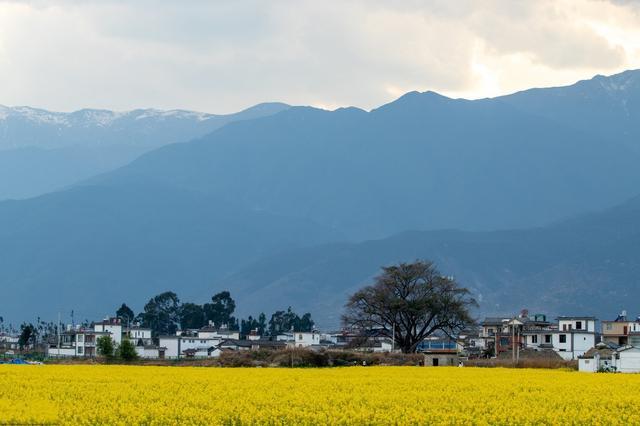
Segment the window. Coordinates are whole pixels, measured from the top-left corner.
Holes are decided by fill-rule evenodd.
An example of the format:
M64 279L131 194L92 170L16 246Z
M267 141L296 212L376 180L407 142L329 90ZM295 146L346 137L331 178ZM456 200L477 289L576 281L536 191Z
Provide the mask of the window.
M582 329L582 321L576 321L576 323L575 328L579 330Z
M607 323L606 325L606 329L608 330L612 330L612 328L613 328L611 323Z
M300 341L301 340L303 339L303 335L301 334L300 333L298 337Z
M82 353L83 355L83 347L81 346L80 345L77 349L77 353L81 355Z
M84 339L84 336L82 335L78 335L77 337L77 341L80 343L82 343Z
M545 343L551 343L552 337L551 335L545 335Z
M566 343L566 334L563 334L559 335L559 342L562 343Z
M538 337L537 335L533 335L532 337L531 335L531 342L534 344L538 343Z

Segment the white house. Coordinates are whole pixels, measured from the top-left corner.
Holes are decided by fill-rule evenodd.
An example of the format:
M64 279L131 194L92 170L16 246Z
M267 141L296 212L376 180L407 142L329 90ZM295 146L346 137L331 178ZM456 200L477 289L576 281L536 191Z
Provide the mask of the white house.
M166 348L160 346L154 345L149 345L147 346L136 346L135 349L138 357L145 359L166 359Z
M613 371L617 369L618 358L616 350L611 347L608 343L600 342L595 347L590 349L583 355L578 357L578 363L579 371L584 372Z
M98 331L87 329L77 326L74 328L68 326L66 331L60 334L59 339L60 344L57 342L46 346L46 352L47 356L54 357L92 357L96 356L96 343L98 338L102 336L111 336L110 332Z
M219 337L207 337L211 335L205 332L197 335L192 335L176 336L172 335L159 337L159 347L164 349L164 358L174 359L182 357L215 357L220 355L217 349L223 339Z
M293 341L288 341L288 345L291 346L300 348L307 347L320 344L320 333L316 331L310 332L293 332Z
M595 326L596 318L587 316L575 317L564 316L558 318L558 330L554 330L552 337L553 350L557 352L563 359L568 360L578 359L578 357L584 355L587 351L595 346Z
M56 341L46 347L47 356L58 357L93 357L97 355L96 348L97 339L102 336L109 336L114 342L116 346L120 345L123 339L129 339L136 347L136 351L138 355L144 358L149 358L158 357L158 347L153 348L153 343L151 337L151 329L135 326L128 328L123 327L119 318L108 318L102 321L93 323L91 328L85 328L78 325L74 327L68 325L65 331L59 335L60 344Z
M321 333L320 338L321 342L333 345L337 345L338 343L338 337L340 333Z
M19 345L19 337L20 336L2 332L0 334L0 348L7 350L13 350L18 349Z
M231 331L228 327L224 326L217 328L210 323L209 325L197 330L197 334L199 337L211 339L215 338L220 339L231 339L240 340L240 331Z
M122 341L123 331L123 327L120 318L108 317L102 321L94 323L93 324L94 331L98 332L102 332L109 333L112 339L116 345L120 345Z
M623 373L640 373L640 348L631 346L628 346L618 349L618 360L617 371Z

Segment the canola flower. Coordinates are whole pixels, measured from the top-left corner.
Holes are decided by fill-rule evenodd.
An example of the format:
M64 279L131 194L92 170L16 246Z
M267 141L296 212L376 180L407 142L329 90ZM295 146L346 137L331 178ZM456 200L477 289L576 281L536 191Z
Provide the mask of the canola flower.
M257 424L281 425L298 424L342 424L346 425L383 424L525 424L529 425L576 424L640 424L640 410L636 409L640 388L640 375L590 374L557 370L399 367L359 367L324 369L252 369L83 365L50 365L36 366L0 365L0 424L103 424L126 425L136 424L159 425L181 424L232 425Z

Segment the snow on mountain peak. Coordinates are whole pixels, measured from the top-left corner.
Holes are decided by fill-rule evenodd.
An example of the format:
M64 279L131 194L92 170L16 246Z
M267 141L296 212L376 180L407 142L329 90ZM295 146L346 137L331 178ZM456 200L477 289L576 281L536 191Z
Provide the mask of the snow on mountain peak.
M140 111L143 112L135 117L136 121L137 120L152 118L167 119L167 118L184 119L190 119L198 121L204 121L209 119L214 116L210 114L198 112L182 110L168 110L148 109Z
M113 124L117 120L128 117L136 120L148 119L165 120L170 118L177 119L199 121L205 121L215 116L205 113L182 110L167 110L149 109L125 111L122 112L116 111L93 109L84 109L68 113L62 112L54 112L25 106L13 107L0 106L0 121L4 121L10 118L14 118L24 120L35 124L52 125L70 127L76 126L85 127L107 127Z
M598 81L599 85L609 94L614 95L634 89L640 88L640 70L631 70L615 75L607 77L600 75L597 76L592 79Z

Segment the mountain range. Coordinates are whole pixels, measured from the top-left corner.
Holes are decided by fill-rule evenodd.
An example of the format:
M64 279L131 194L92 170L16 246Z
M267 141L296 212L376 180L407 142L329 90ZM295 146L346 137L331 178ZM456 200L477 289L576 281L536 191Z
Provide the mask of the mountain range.
M640 196L620 205L597 213L586 214L544 227L521 230L478 232L449 230L437 231L408 231L384 239L353 243L333 243L285 252L265 258L220 281L217 285L234 289L239 296L238 305L250 313L263 309L270 311L280 306L283 300L296 300L300 309L315 312L320 323L338 326L340 308L351 294L364 285L372 283L381 266L419 259L432 259L442 272L452 276L472 291L482 309L476 314L485 313L503 315L518 312L523 308L549 315L595 315L602 319L613 319L620 310L634 308L632 301L640 298Z
M180 110L167 111L148 109L120 112L86 109L70 113L54 112L27 107L10 107L0 106L0 199L21 199L40 195L69 186L94 175L110 171L126 164L144 153L167 144L186 141L209 133L233 121L252 119L276 113L286 109L288 105L277 103L266 103L255 106L234 114L216 115Z
M608 77L599 76L567 87L535 89L497 98L477 100L451 99L432 92L413 92L369 112L352 107L329 111L306 107L290 107L259 117L231 122L190 142L162 145L118 169L87 179L69 188L32 199L0 202L0 286L5 296L4 316L52 315L59 310L75 310L83 315L102 315L123 301L139 308L153 293L170 289L187 299L203 302L215 291L229 288L245 313L290 305L310 310L322 325L335 326L347 293L371 278L382 265L396 260L435 259L443 273L452 274L475 292L485 313L506 313L526 306L551 312L612 310L635 294L637 270L637 200L624 203L639 193L640 71L631 71Z

